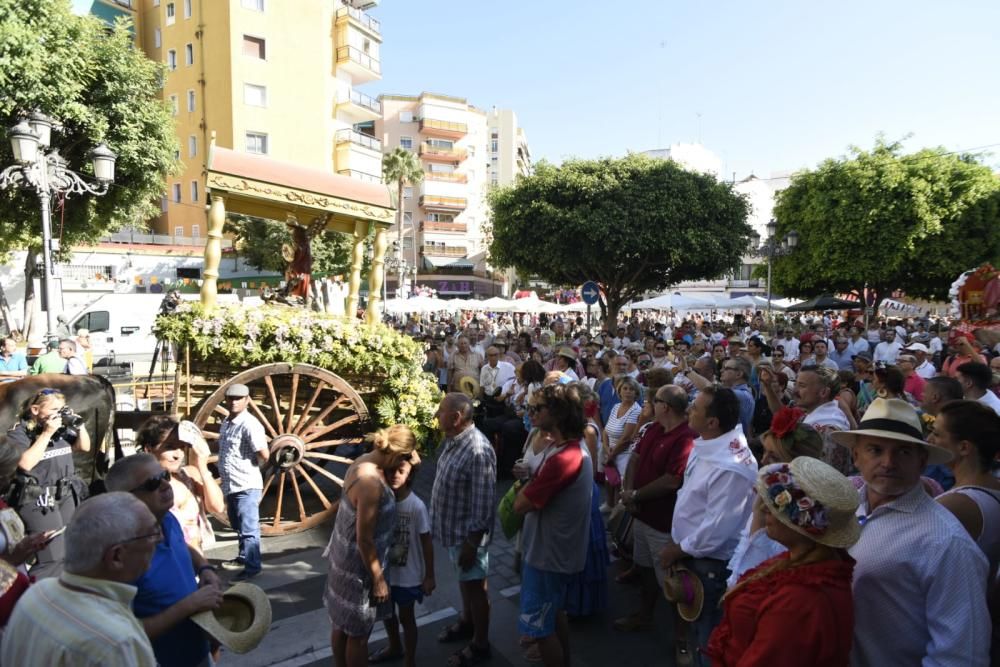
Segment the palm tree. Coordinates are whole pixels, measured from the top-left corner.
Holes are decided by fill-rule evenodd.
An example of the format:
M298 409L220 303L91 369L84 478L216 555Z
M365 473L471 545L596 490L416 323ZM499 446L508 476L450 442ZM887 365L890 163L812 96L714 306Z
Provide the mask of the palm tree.
M416 154L402 147L398 147L390 153L385 154L382 161L383 177L387 182L395 182L397 186L397 239L399 248L401 253L403 246L402 241L404 205L403 191L405 186L419 183L423 178L422 166ZM412 222L413 234L413 266L417 268L417 246L416 221L415 218ZM402 271L400 271L399 280L399 290L402 294L403 284L403 278Z

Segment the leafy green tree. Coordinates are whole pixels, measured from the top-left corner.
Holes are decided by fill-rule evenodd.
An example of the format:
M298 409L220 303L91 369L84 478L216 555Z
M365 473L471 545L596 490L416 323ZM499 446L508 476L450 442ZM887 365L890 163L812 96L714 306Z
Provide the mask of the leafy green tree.
M158 202L165 189L165 176L176 167L173 155L176 147L173 121L167 106L157 98L166 68L148 59L135 45L124 21L111 28L97 18L73 15L68 0L0 0L0 122L12 127L19 114L37 109L61 122L64 126L53 134L53 143L74 170L90 175L89 150L103 140L117 155L116 182L102 198L75 196L54 204L54 233L64 248L95 240L126 225L140 226L159 213ZM25 271L30 279L41 247L40 207L35 193L18 189L0 190L0 254L16 249L29 249ZM14 162L8 140L0 141L0 165ZM25 295L27 311L32 294Z
M293 244L290 228L285 223L248 216L234 215L227 219L224 231L233 235L236 248L247 264L263 271L283 272L288 264L282 255L282 246ZM333 231L325 231L311 240L312 272L314 276L341 275L348 276L351 262L351 236Z
M404 205L403 192L405 186L419 183L423 178L422 166L416 154L402 147L398 147L390 153L385 154L382 161L383 177L387 182L395 183L397 187L397 240L401 253L403 245L402 241ZM418 255L416 227L417 223L415 219L413 223L413 266L417 267Z
M657 160L640 154L618 159L570 160L557 167L542 161L532 175L521 178L512 186L494 189L488 195L492 213L491 263L501 268L512 267L557 285L579 285L588 280L596 280L604 292L601 304L608 326L612 326L621 307L649 290L661 290L686 280L715 278L737 267L753 230L747 225L748 203L729 186L708 175L687 171L670 160Z
M817 168L794 175L788 188L778 193L775 211L779 237L795 228L800 236L796 252L775 260L771 271L774 292L805 298L828 292L850 294L861 300L867 288L876 306L898 289L913 297L946 300L949 287L961 272L984 262L1000 259L1000 179L972 156L947 154L944 149L925 149L903 156L901 145L879 139L871 151L852 147L850 156L825 160Z

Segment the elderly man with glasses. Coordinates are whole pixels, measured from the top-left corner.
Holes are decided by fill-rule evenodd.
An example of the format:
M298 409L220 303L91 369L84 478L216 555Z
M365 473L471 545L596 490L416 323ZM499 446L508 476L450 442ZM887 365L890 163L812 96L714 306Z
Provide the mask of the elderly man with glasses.
M169 473L162 468L155 457L147 453L139 453L117 461L109 471L105 482L110 491L127 491L143 502L158 522L155 533L150 534L156 545L148 570L136 582L137 592L133 605L136 617L140 619L151 642L156 659L161 666L207 665L210 647L200 628L189 619L193 614L218 608L222 601L221 585L214 568L198 550L186 544L180 523L171 511L174 501Z

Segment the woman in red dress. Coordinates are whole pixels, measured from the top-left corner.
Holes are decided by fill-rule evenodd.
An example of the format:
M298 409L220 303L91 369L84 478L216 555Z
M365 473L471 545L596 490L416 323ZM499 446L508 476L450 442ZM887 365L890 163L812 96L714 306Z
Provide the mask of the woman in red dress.
M771 464L760 469L756 488L758 501L767 509L766 526L768 536L784 545L789 550L746 572L723 598L724 618L711 636L706 652L714 665L747 667L751 665L784 666L836 667L848 665L853 633L852 575L854 562L845 551L859 538L860 530L855 514L859 497L852 483L828 464L814 458L800 457L789 463Z

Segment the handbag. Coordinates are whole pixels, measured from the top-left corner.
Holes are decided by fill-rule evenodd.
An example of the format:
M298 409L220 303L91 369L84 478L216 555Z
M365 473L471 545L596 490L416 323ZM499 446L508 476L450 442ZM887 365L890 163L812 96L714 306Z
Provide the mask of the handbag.
M619 502L613 509L608 519L608 531L611 536L613 545L621 556L630 558L633 550L633 518L630 513L626 510L624 504Z
M521 530L524 520L524 515L514 512L514 504L515 498L522 485L520 482L515 482L500 500L497 512L502 531L508 539L513 539L516 534Z

